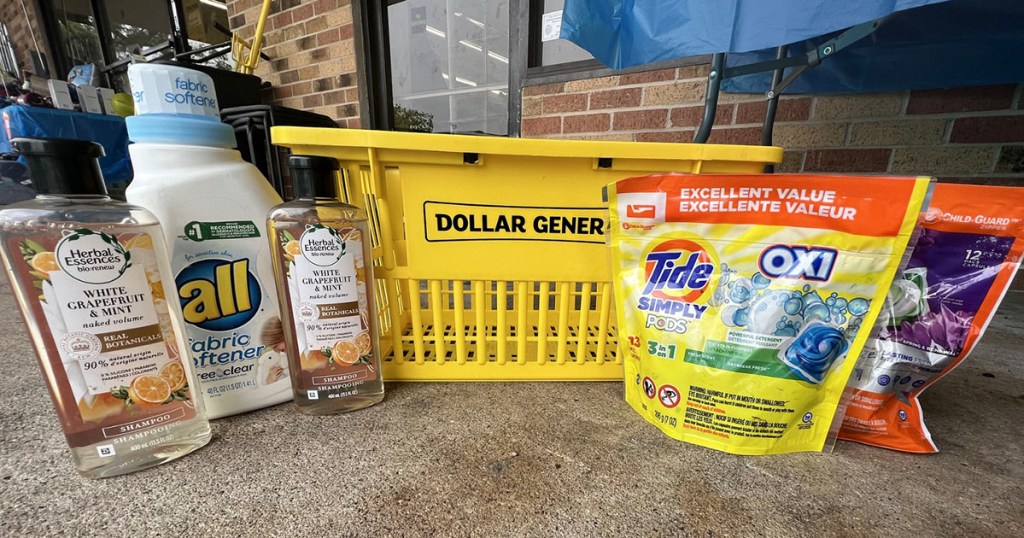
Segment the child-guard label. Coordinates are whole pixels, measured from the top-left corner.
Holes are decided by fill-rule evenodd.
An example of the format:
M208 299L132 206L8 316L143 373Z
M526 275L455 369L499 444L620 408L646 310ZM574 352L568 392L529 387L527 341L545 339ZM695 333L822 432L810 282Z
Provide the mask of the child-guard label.
M280 255L284 257L289 293L291 297L300 373L298 384L310 400L337 397L364 381L377 378L378 373L373 370L371 337L369 332L365 269L361 231L353 228L336 229L317 223L301 230L280 230Z
M185 321L188 325L189 347L209 416L214 418L287 400L289 392L284 335L273 290L272 275L263 226L249 220L217 222L189 221L176 242L173 264L177 273L175 282Z
M50 251L46 245L49 238L19 240L18 247L41 293L38 302L58 350L72 397L69 409L60 409L63 416L79 420L88 427L65 431L71 446L85 446L106 440L119 444L128 433L141 440L151 428L194 417L186 371L180 360L175 332L165 300L163 284L157 265L151 235L144 233L110 234L83 228L66 233Z
M659 175L623 180L610 187L611 224L620 347L625 358L626 400L643 416L672 437L732 453L761 454L825 449L853 361L846 359L861 349L904 251L927 188L927 179L837 178L773 176L703 176Z

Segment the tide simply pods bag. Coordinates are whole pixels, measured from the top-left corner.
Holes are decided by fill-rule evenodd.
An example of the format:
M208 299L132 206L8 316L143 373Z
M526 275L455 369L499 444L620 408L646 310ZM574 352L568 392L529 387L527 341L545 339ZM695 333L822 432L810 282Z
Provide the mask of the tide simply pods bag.
M838 430L837 409L855 361L873 325L902 258L929 187L929 178L864 178L773 175L723 176L668 174L625 179L609 186L613 267L620 351L624 356L626 402L670 437L727 452L754 455L830 449Z
M923 421L918 395L964 360L981 337L1013 279L1024 251L1024 189L1000 187L937 184L934 188L930 204L920 226L922 230L906 268L894 282L877 323L877 337L868 340L849 382L853 391L840 432L840 438L907 452L930 453L938 451Z

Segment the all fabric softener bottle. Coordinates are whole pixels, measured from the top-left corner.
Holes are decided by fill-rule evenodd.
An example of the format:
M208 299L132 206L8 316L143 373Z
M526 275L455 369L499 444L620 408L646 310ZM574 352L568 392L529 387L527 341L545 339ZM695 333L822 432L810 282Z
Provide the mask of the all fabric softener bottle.
M374 303L371 246L366 214L359 208L338 201L335 184L339 163L333 158L309 156L292 156L289 161L295 199L274 208L269 215L270 246L273 251L295 402L301 412L308 414L332 414L364 408L383 400L384 390L381 375L376 321L371 308Z
M196 386L182 333L181 313L173 299L175 292L159 222L147 210L108 198L98 162L103 147L89 141L52 139L14 139L11 146L24 157L39 195L34 199L7 206L0 210L0 251L78 472L89 477L113 476L140 470L183 456L207 444L212 433L195 390Z
M125 194L129 201L152 211L161 220L169 248L176 287L175 299L180 302L187 328L189 348L209 417L216 418L254 410L292 399L282 325L266 231L266 212L282 201L265 178L234 149L236 145L233 128L220 122L213 82L207 75L196 71L163 65L135 64L128 69L138 115L126 118L135 177Z

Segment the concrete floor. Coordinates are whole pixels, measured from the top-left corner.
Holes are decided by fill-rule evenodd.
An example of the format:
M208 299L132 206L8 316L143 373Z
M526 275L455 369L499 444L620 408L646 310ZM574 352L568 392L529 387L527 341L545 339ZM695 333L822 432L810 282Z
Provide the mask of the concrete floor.
M195 454L142 473L105 480L81 479L74 471L10 293L0 295L0 340L5 350L0 365L0 532L4 536L65 534L117 536L174 535L286 535L290 536L493 535L908 536L1024 536L1024 350L1024 294L1011 294L973 358L926 394L923 407L941 454L913 456L840 441L834 453L760 457L736 457L673 441L639 418L624 403L620 384L391 384L381 405L345 416L304 417L285 405L215 422L215 441Z

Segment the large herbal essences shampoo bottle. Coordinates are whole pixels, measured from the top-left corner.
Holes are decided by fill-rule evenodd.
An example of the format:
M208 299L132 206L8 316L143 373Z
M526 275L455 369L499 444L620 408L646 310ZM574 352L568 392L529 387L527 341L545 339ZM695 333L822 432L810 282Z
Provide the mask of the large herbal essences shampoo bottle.
M128 71L138 115L126 119L135 178L125 193L128 200L151 211L160 219L171 254L171 263L177 289L174 296L180 303L186 324L189 348L199 383L196 391L204 400L209 418L218 418L288 401L292 398L280 312L274 282L265 217L270 208L282 201L257 169L240 158L232 128L220 122L213 84L207 75L191 70L163 65L134 64Z
M366 214L357 207L339 202L336 197L335 178L339 165L336 159L316 156L293 156L289 159L295 199L273 209L267 218L275 264L295 400L300 411L307 414L330 414L356 410L380 402L384 396L379 357L379 347L374 312L373 279L369 229Z
M160 226L151 212L108 198L98 163L103 147L88 141L52 139L15 139L11 145L25 158L39 197L0 209L0 250L78 472L89 477L112 476L140 470L177 458L205 445L211 437L201 402L195 397L195 383L182 334L180 308L172 301L175 293Z

